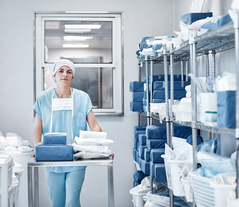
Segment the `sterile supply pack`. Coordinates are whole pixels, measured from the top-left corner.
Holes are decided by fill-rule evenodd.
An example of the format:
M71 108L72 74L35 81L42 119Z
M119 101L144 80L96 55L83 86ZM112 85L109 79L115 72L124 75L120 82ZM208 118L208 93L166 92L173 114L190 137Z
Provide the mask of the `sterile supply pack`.
M66 133L45 133L43 137L43 143L44 145L57 144L61 144L66 145L67 135Z
M101 146L85 145L78 145L74 143L72 145L74 148L74 150L83 151L89 152L102 153L109 153L110 151L108 147L109 146Z
M83 138L75 137L74 141L75 141L76 144L83 145L106 145L111 144L115 141L108 139L102 139L94 138L88 139L90 138Z
M102 132L88 131L84 131L80 130L80 138L94 138L101 139L105 139L107 138L107 134L106 132Z
M69 145L58 144L44 145L43 142L39 142L35 147L35 160L38 161L68 161L73 160L73 147Z
M100 158L107 158L109 157L111 153L110 152L108 153L98 153L90 152L80 151L82 152L77 152L72 155L75 157L85 159Z

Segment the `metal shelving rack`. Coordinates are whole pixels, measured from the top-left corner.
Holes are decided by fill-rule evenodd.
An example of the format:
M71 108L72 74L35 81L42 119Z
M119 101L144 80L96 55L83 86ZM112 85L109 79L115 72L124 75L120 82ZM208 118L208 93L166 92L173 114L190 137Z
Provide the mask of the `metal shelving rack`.
M188 60L190 63L191 73L197 76L197 57L203 55L206 57L206 75L209 75L209 51L211 51L212 57L212 76L215 76L215 54L221 52L235 48L236 75L236 79L239 80L239 15L237 12L235 21L199 36L197 36L192 32L189 40L181 44L179 48L174 48L169 52L164 48L163 52L153 57L147 57L140 63L142 67L142 62L146 62L146 77L148 77L148 63L150 60L151 72L151 77L153 74L153 62L163 62L164 66L165 84L166 117L167 135L167 142L170 147L172 147L173 128L173 124L178 124L192 128L193 154L193 168L195 171L197 167L196 156L196 142L197 130L202 130L210 132L208 133L225 134L235 136L237 142L237 146L239 146L239 81L237 81L236 100L236 129L232 129L217 127L213 127L205 125L197 121L197 93L196 86L194 82L191 83L192 99L192 122L185 122L174 120L172 113L172 101L169 105L168 88L168 68L169 56L170 58L171 90L171 100L173 100L173 63L181 60L181 68L183 68L183 61L186 61L186 74L188 69ZM147 113L139 113L139 115L147 115L147 124L152 124L152 118L159 119L158 115L150 113L149 102L148 98ZM170 207L173 207L173 194L170 190ZM237 199L239 196L239 185L237 185L236 191ZM148 85L148 78L146 78L147 88L147 95L149 90ZM239 178L239 169L237 164L237 178ZM152 102L152 80L151 83L151 98L150 102ZM191 206L196 206L195 202L187 204Z

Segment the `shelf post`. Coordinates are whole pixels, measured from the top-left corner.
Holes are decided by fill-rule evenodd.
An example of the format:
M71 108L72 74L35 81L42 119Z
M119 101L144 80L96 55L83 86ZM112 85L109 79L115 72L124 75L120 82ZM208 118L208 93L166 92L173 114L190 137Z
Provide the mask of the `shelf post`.
M205 51L206 65L206 76L209 76L210 75L209 66L209 55L208 50L206 53Z
M147 125L150 125L150 115L149 100L149 77L148 62L148 56L145 56L145 61L146 77L146 89L147 105L146 107L147 111ZM152 80L151 81L152 83Z
M141 81L141 65L142 67L141 60L138 65L138 72L139 76L138 80ZM142 115L138 114L138 126L140 126L141 122L141 116Z
M188 81L188 71L189 73L188 68L188 60L185 60L185 71L186 77L186 81Z
M235 136L237 143L237 148L236 146L237 151L237 155L239 155L239 80L238 82L239 78L239 14L237 11L236 13L236 17L234 22L235 36L235 51L236 69L236 81L237 79L236 88L236 131ZM239 161L239 156L237 156L236 163L237 169L236 175L237 173L237 180L239 179L239 167L238 163ZM236 193L236 198L239 198L239 185L237 181Z

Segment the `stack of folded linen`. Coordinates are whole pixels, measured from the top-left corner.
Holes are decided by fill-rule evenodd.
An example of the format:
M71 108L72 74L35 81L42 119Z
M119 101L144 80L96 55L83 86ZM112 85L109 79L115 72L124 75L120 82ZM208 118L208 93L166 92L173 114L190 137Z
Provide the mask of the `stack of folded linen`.
M155 81L153 87L153 103L164 103L165 101L165 81ZM190 84L189 83L188 81L174 81L174 100L180 100L185 96L186 92L185 87ZM170 82L168 82L168 96L170 99Z
M133 81L135 82L130 82L130 90L132 93L132 101L130 103L130 110L136 112L136 111L143 112L143 105L144 89L144 82L142 81Z
M139 44L139 50L136 52L137 56L138 59L142 59L146 57L144 56L153 56L163 51L163 45L167 46L166 47L166 50L170 50L172 45L176 43L176 39L172 36L160 36L156 37L143 37Z
M75 153L74 152L74 157L86 159L97 158L107 158L110 156L111 152L108 146L108 144L114 143L113 142L113 140L107 139L106 140L107 135L106 132L100 132L82 131L80 129L80 137L75 137L74 142L72 145L74 149Z
M162 125L148 125L146 129L146 144L145 153L144 151L145 162L141 162L142 166L139 166L143 169L145 168L150 171L150 175L155 178L156 182L162 182L166 180L165 171L164 161L161 157L162 154L164 154L165 143L167 143L166 126ZM186 138L191 135L192 132L190 127L181 126L175 125L174 128L174 136L178 136L184 138Z

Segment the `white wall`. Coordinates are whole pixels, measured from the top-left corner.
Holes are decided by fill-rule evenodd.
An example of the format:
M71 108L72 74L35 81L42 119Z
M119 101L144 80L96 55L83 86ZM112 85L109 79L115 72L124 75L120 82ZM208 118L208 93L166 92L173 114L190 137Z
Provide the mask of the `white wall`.
M1 30L0 37L0 61L1 65L0 82L0 130L4 133L11 131L17 133L22 137L32 142L32 136L34 120L33 112L34 86L34 12L65 11L73 10L82 11L123 11L124 19L124 28L123 32L124 36L124 110L125 112L123 117L99 117L97 118L103 130L108 133L108 137L115 141L111 148L115 155L114 168L115 196L116 207L123 207L132 206L131 197L129 191L133 185L133 176L135 169L133 162L133 127L138 123L137 118L137 114L130 111L129 106L131 99L131 94L129 91L129 82L138 79L138 63L135 52L140 39L145 36L172 35L173 27L173 0L136 0L123 0L119 1L113 0L90 0L86 1L80 0L70 0L66 1L60 0L43 0L39 1L35 0L28 0L16 1L12 0L4 1L0 0L0 26ZM83 207L103 207L107 206L107 170L103 167L88 167L81 198ZM43 170L40 173L40 206L50 206L47 194Z
M231 50L216 54L216 76L221 75L223 71L227 71L233 73L235 73L235 49L231 49ZM180 31L179 24L181 14L190 13L190 9L192 4L192 0L174 0L174 30L179 31ZM221 153L222 155L229 156L236 150L236 142L235 137L226 135L221 135L221 144L222 148ZM212 10L213 14L213 16L218 16L227 14L232 2L232 0L213 0ZM201 56L203 57L198 57L198 62L197 67L198 65L197 75L200 76L204 76L206 75L205 70L206 65L205 60L205 56ZM208 133L206 132L201 131L201 136L202 134L203 138L207 138ZM210 68L212 68L211 63L212 65L212 56L210 55L209 54Z

